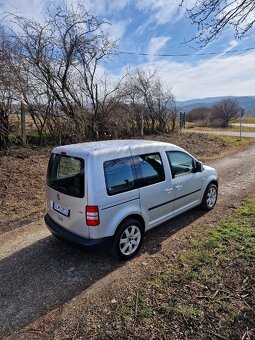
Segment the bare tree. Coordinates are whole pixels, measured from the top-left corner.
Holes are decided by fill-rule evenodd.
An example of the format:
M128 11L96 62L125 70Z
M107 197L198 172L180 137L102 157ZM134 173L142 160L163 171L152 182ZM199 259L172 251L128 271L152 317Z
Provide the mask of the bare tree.
M229 123L231 119L237 117L238 114L240 110L240 106L238 102L234 99L228 98L220 101L215 105L213 106L212 111L212 117L214 120L218 118L220 126L224 128L228 127Z
M104 58L110 55L114 51L115 43L102 30L102 22L92 15L81 4L75 8L63 7L58 7L53 11L48 13L47 19L44 24L22 17L15 16L14 20L20 30L13 32L17 43L20 47L20 55L28 65L29 79L38 84L44 89L44 101L50 101L54 97L64 114L71 118L75 122L77 133L84 136L90 128L94 138L98 138L98 117L99 107L98 78L97 71L99 62ZM88 117L88 107L92 115ZM83 117L81 125L81 115Z
M136 74L129 72L125 81L122 85L120 91L119 90L120 95L123 99L123 101L126 105L125 106L125 110L128 111L130 118L130 123L135 133L139 133L141 137L144 135L144 115L145 115L143 103L143 97L141 93L138 88L137 79Z
M9 116L13 109L13 106L17 96L17 90L15 80L12 75L11 68L11 63L12 55L14 47L8 37L4 29L0 26L0 75L1 73L0 82L0 149L4 150L8 148L10 141L9 137L10 133L9 124Z
M138 69L129 73L123 87L122 88L130 114L136 125L136 129L142 137L144 134L144 130L148 133L154 133L157 131L165 132L166 128L171 115L171 120L176 119L175 113L175 101L173 95L169 89L164 90L164 86L158 75L156 70L147 71ZM171 125L175 127L175 124Z
M152 116L158 122L157 129L161 132L165 132L167 128L168 123L171 123L171 131L174 132L175 128L177 116L177 109L174 97L170 89L164 89L164 86L161 80L158 77L152 87L152 94L150 97L151 101L150 108L151 113L152 111Z
M190 8L186 7L187 15L193 24L197 25L198 32L194 38L201 46L205 46L220 36L225 27L230 26L234 31L234 37L239 40L250 32L255 22L255 1L253 0L196 0ZM182 0L180 6L183 7L186 2Z
M209 107L196 107L186 114L186 120L189 122L194 122L198 126L204 127L212 125L211 124L211 108Z

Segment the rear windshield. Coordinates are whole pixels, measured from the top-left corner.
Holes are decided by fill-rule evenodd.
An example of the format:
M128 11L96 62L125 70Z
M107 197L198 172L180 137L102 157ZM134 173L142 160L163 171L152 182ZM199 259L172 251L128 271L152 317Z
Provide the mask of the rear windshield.
M51 188L67 195L83 198L84 196L84 160L80 158L63 155L53 153L50 158L48 167L47 178L47 183Z

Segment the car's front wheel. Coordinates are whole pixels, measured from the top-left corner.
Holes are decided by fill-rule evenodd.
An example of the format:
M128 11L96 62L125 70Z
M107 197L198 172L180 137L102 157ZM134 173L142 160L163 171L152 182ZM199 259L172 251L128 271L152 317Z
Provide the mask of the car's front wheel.
M208 211L213 209L217 201L218 193L218 188L214 183L210 183L212 184L209 184L205 191L201 205L203 209Z
M117 230L114 239L112 251L113 255L119 258L127 260L134 256L138 251L141 245L143 236L142 226L141 226L140 222L134 219L128 219L121 224Z

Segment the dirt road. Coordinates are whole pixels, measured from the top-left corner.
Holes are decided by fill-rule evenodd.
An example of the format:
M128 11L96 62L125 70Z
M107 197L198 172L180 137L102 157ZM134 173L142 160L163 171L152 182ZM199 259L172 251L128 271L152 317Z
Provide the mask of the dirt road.
M242 123L242 126L245 127L255 128L255 124L249 123ZM240 126L240 123L233 123L230 125L235 126Z
M127 263L119 262L109 255L98 253L87 253L69 247L56 240L47 230L42 220L12 231L4 233L0 236L0 275L1 279L0 296L0 336L11 334L11 338L26 339L19 334L15 336L14 332L45 315L54 309L60 307L57 313L74 313L79 303L85 303L88 297L92 294L99 299L107 293L112 294L113 289L120 287L123 289L132 282L141 280L148 271L153 271L160 261L167 254L177 254L182 245L183 240L189 238L193 229L202 225L206 227L212 221L216 221L229 212L244 199L255 193L255 145L253 144L248 150L233 155L226 158L208 163L218 170L220 181L219 201L214 210L206 214L197 209L172 220L160 227L153 230L146 235L140 255Z

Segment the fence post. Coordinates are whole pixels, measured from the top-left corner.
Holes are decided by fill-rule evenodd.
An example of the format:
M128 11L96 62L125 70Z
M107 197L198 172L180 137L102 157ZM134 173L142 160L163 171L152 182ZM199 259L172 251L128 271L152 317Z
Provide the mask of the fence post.
M21 132L22 142L23 146L26 146L26 133L25 118L25 114L24 105L22 101L21 102Z

